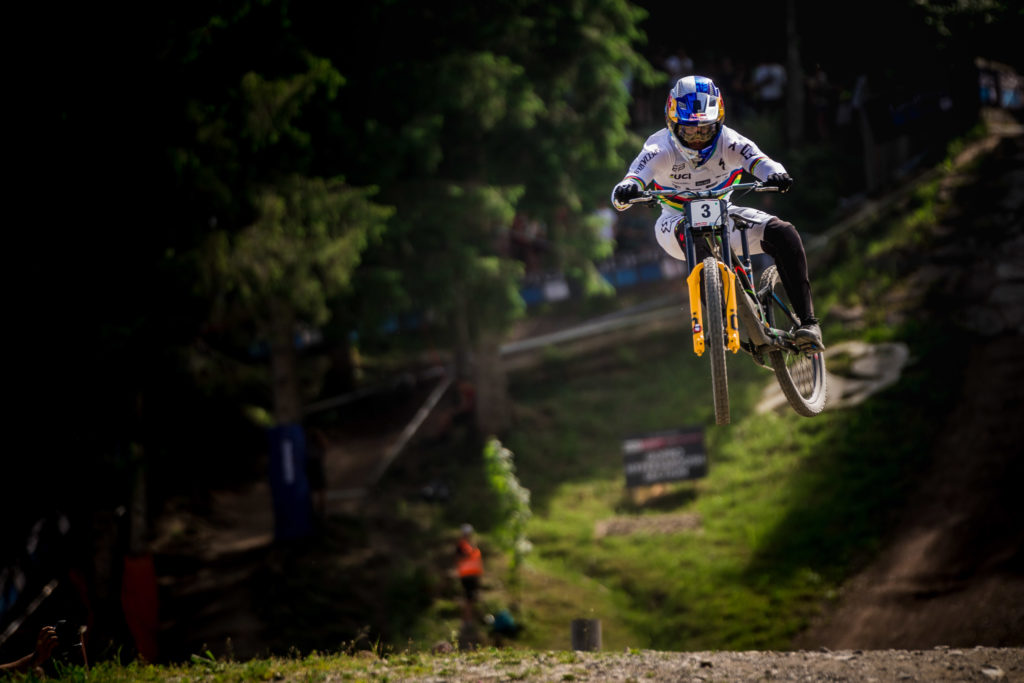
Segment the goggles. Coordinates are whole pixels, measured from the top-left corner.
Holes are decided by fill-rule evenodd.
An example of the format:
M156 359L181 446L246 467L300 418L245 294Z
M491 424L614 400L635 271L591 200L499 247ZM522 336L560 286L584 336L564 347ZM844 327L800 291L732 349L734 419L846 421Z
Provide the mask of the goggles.
M680 123L675 126L676 135L684 142L689 145L704 145L712 140L715 134L717 126L713 123L701 125L692 124L690 125Z

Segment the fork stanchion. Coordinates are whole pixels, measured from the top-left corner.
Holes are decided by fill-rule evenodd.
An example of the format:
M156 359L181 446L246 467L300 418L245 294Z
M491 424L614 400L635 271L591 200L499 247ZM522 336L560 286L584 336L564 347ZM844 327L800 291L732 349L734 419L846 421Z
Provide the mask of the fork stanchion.
M703 263L698 263L692 269L687 279L691 312L691 318L694 352L698 357L702 355L705 349L705 337L702 325L702 307L700 293L700 275L703 268Z
M718 266L721 271L726 305L727 348L734 354L740 350L740 344L737 315L736 284L736 275L724 264L719 261Z

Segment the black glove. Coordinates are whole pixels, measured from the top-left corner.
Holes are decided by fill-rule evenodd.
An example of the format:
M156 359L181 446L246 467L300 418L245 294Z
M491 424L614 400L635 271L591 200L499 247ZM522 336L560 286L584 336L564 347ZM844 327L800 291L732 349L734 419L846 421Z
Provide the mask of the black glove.
M632 182L627 181L621 183L614 188L613 193L613 197L615 201L621 204L628 204L631 200L640 196L641 190L637 184Z
M777 187L780 193L785 193L790 189L794 182L788 173L776 173L769 175L765 182L765 185Z

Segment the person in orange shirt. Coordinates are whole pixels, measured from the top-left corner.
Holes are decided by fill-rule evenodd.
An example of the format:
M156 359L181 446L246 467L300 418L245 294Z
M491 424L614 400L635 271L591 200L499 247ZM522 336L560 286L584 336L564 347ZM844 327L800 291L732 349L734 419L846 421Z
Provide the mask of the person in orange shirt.
M461 528L461 534L456 547L456 571L464 590L463 615L463 623L469 623L474 621L476 600L483 571L482 553L473 538L474 531L472 526L464 523Z

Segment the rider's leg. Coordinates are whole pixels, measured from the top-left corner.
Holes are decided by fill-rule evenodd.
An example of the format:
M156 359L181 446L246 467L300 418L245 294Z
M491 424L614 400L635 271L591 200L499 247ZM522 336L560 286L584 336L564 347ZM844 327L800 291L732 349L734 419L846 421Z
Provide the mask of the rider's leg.
M683 217L681 213L664 211L654 225L655 235L658 243L664 251L674 258L682 261L686 261L685 246L681 233L678 229ZM712 254L704 238L698 238L695 243L696 257L696 262L700 263L705 257Z
M773 217L764 227L761 245L765 252L773 258L785 289L790 298L795 313L803 321L814 317L806 256L802 241L796 229L792 224Z
M782 284L790 298L794 311L801 321L801 325L796 333L799 341L822 348L821 334L819 324L814 312L810 288L806 254L802 241L795 227L789 223L773 217L765 224L761 241L761 245L765 252L774 259Z

